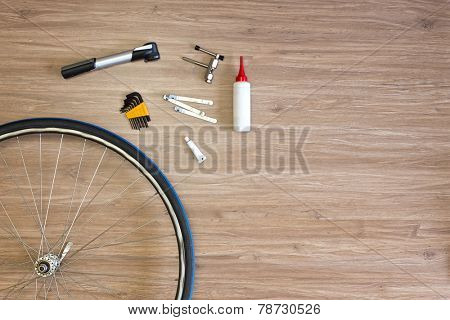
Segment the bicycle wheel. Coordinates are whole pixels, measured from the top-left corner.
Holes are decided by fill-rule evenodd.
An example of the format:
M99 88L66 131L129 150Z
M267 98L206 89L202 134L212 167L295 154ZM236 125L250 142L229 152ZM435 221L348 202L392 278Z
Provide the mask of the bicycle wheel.
M173 187L157 166L136 147L117 135L97 126L82 122L66 119L41 118L18 121L0 126L0 295L2 299L171 299L190 299L192 294L194 275L194 254L189 222L184 209Z

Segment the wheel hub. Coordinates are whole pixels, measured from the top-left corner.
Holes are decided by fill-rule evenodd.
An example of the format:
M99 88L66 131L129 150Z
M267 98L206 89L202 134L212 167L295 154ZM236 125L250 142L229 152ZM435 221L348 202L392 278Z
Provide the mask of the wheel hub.
M38 275L45 278L46 277L54 275L60 264L60 258L54 254L50 253L49 253L38 259L35 264L35 270L37 274Z

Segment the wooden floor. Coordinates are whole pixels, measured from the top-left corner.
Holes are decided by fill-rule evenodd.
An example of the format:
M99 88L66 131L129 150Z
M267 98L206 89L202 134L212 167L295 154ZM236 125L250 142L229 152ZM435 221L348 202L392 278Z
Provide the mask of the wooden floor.
M60 1L0 0L0 122L32 117L66 117L92 122L118 133L144 148L173 182L187 210L194 232L197 263L194 299L448 299L450 295L450 3L442 0L420 1L403 0L385 1L190 1ZM61 66L92 57L99 57L138 46L148 41L157 41L162 60L147 64L137 62L63 81L59 71ZM252 84L252 120L255 130L247 136L250 142L244 148L241 134L232 133L232 86L237 69L239 55L245 55L248 77ZM165 92L214 99L214 107L202 107L221 124L214 126L174 113L161 97ZM151 109L153 130L139 136L118 112L125 95L135 90L141 92ZM208 57L193 50L195 43L225 55L212 86L203 82L203 70L181 60L182 55L205 61ZM185 126L190 128L208 157L205 171L193 164L185 170L178 166L191 156L183 141ZM289 137L279 143L259 143L257 137L270 129L296 131L301 137ZM271 158L284 157L286 170L278 172ZM207 126L211 137L200 136ZM156 134L158 146L151 142Z

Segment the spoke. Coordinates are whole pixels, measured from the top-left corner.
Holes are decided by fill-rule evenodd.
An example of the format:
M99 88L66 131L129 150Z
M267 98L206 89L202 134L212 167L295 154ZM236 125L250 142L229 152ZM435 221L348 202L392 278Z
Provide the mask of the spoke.
M87 279L88 279L89 283L85 283L81 281L79 282L82 284L95 288L104 289L111 292L110 295L118 295L119 299L123 299L120 292L111 288L106 286L99 283L98 280L92 279L92 277L88 277L88 275L95 276L97 276L117 277L116 273L115 275L107 274L97 274L78 272L68 270L64 272L74 275L79 275L83 276ZM136 296L148 300L148 296L138 295L140 294L132 293ZM145 278L137 278L139 279L134 279L140 281L144 281L147 279ZM94 282L98 284L98 286L91 285L93 281Z
M8 177L10 179L14 182L16 189L18 193L21 197L23 203L28 210L30 215L32 216L38 226L41 235L43 235L42 231L38 222L34 216L33 215L32 211L24 197L23 193L21 191L16 179L12 176L13 171L9 166L9 165L0 150L0 157L5 164L9 172Z
M46 288L45 290L46 281L47 283L47 278L45 278L42 282L42 284L37 292L36 297L39 297L40 293L42 290L43 288L45 293Z
M42 135L40 132L39 137L39 156L40 176L40 221L42 221L43 207L43 179L42 160ZM41 255L41 249L43 254L43 248L42 241L41 241L39 249L38 257L42 256ZM43 233L42 226L42 222L41 224L41 230L42 232L41 237Z
M61 270L59 268L58 271L59 272L62 279L63 280L62 285L66 292L69 298L71 298L71 295L68 289L67 288L67 283L63 274Z
M25 273L23 277L19 280L17 284L10 286L1 290L0 291L5 291L3 290L11 289L7 292L6 296L3 297L3 300L6 300L10 294L14 291L16 287L22 284L27 282L28 280L23 281L27 276L29 274Z
M104 205L103 208L98 209L97 211L93 213L91 217L85 222L78 227L81 227L91 222L95 215L101 211L101 209L103 209L115 201L115 200L120 199L123 194L131 187L143 177L141 176L140 176L126 187L118 194L115 196ZM155 193L148 199L145 201L149 201L152 197L156 195L158 193Z
M48 294L50 292L53 282L54 279L53 276L48 287L46 291L45 290L45 295L44 300L47 300Z
M69 270L65 270L66 276L68 277L71 275L87 275L96 277L100 276L101 277L109 277L123 280L126 285L130 283L132 280L138 283L148 280L148 278L144 276L140 277L133 277L131 281L127 275L109 274L94 273L88 272L81 272ZM142 297L144 296L141 295L137 295ZM148 297L144 297L146 298L148 299Z
M167 237L171 237L168 235L164 235L166 236L152 237L151 237L143 239L127 241L116 243L112 243L99 246L95 247L86 248L78 250L77 253L82 252L83 254L76 259L64 264L62 267L64 267L64 271L70 271L70 269L66 269L67 267L80 260L87 258L89 255L88 251L99 249L106 247L118 246L133 243L137 243L158 239L162 239Z
M27 260L27 261L19 263L1 263L0 266L4 267L9 266L21 266L29 263L29 260Z
M38 280L36 277L35 282L35 300L37 300L38 288Z
M16 235L8 228L5 228L0 226L0 230L1 229L8 233L12 236L13 236L13 239L18 239ZM38 253L39 252L24 241L22 239L22 244L26 246L29 249L35 252L36 253ZM7 238L10 239L12 238ZM1 263L0 265L2 265Z
M61 300L61 297L60 296L58 284L55 274L53 274L53 276L55 283L57 294L58 301L59 300Z
M12 220L1 200L0 201L0 205L2 208L7 217L16 233L16 235L18 239L22 245L29 257L32 263L33 264L34 264L34 260L27 248L19 233Z
M68 279L72 280L72 281L76 284L82 289L87 292L87 293L93 297L98 300L98 297L96 296L88 290L81 285L76 281L69 275L66 275Z
M38 209L37 205L36 200L31 182L31 180L28 171L23 153L22 148L19 137L17 137L17 141L19 148L22 161L27 178L28 182L31 192L34 204L38 218L40 229L42 234L43 234L43 230L42 225L41 216ZM47 246L48 248L48 244L47 242Z
M154 198L158 193L155 193L155 194L151 196L147 199L136 209L130 214L117 220L109 227L89 241L85 244L79 249L75 251L72 255L68 256L67 259L72 258L78 253L88 246L90 244L99 238L110 230L115 226L121 222L132 216L137 213L141 209L152 202ZM66 264L66 266L70 264L75 261L71 261Z
M49 212L52 198L55 181L61 152L64 135L63 133L61 136L58 153L56 161L56 163L53 178L50 192L49 199L47 207L43 230L44 232L41 237L45 237L45 233L48 217Z
M112 289L101 284L96 280L89 277L84 273L71 272L71 273L80 275L86 278L87 282L82 281L78 279L79 282L89 287L101 289L108 291L107 295L108 294L116 298L116 299L120 299L122 298L120 294L120 292L114 293L115 290ZM92 285L94 281L96 285Z
M147 241L159 239L163 239L167 237L171 237L173 235L163 235L165 236L152 237L136 240L125 241L121 242L111 242L107 244L104 244L100 246L86 248L79 250L83 252L84 252L102 248L107 247L117 246L124 245L132 243L139 243Z
M83 226L88 223L91 222L95 215L112 203L116 200L121 198L124 193L142 178L142 176L140 176L132 182L127 186L118 194L111 199L103 205L103 207L98 209L96 212L94 212L92 216L84 223L81 225Z
M30 280L24 280L26 281L22 280L28 275L26 274L17 284L6 287L7 288L0 289L0 292L13 288L25 283ZM33 280L37 278L38 277L34 277L36 278L30 279Z
M101 165L107 150L107 148L106 147L100 159L93 175L91 179L87 189L84 195L81 203L71 224L65 237L63 241L63 243L65 243L72 229L74 224L78 217L80 213L80 211L83 205L87 195L94 180Z
M143 224L131 231L127 233L126 233L110 242L99 247L97 248L102 248L110 245L115 243L117 241L124 238L129 235L134 233L138 231L144 227L154 222L154 219L152 219Z
M10 290L6 296L2 299L5 299L14 291L16 287L21 285L24 284L25 284L34 280L38 277L37 276L31 279L25 280L24 279L30 274L25 274L25 275L17 284L10 286L6 288L0 289L0 292L3 291L10 289Z
M15 295L15 299L18 299L22 293L25 288L30 285L33 281L33 279L30 279L32 280L22 286L19 290L19 292ZM37 278L36 279L37 281Z
M94 196L88 203L80 212L79 216L87 209L105 187L109 182L112 179L122 166L124 162L120 162L122 163L115 169L113 173L102 186ZM136 182L142 177L140 177L137 179L128 186L122 193L124 192ZM113 201L110 200L106 203L108 204Z
M58 245L61 240L62 240L68 226L70 220L70 216L77 187L78 183L79 176L84 156L86 144L86 139L84 139L83 146L76 176L75 183L72 194L66 221L64 226L63 233L60 238L52 248L50 251Z
M100 193L109 182L112 179L122 166L124 162L124 160L122 160L121 164L116 168L112 174L102 186L94 196L88 203L80 212L78 216L82 216L80 215L87 210L87 209ZM59 245L60 241L63 247L64 244L66 240L67 242L67 236L62 243L61 241L64 235L66 231L66 228L64 228L64 231L60 238L52 248L51 250ZM59 254L61 254L63 248L62 246ZM109 203L108 201L107 204Z

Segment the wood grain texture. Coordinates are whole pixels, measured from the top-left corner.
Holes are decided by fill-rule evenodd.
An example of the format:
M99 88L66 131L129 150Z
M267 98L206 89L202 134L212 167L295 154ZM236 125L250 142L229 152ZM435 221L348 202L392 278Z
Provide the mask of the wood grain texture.
M160 166L175 185L191 219L197 255L197 270L194 297L198 299L349 299L448 299L450 295L449 269L450 223L450 140L449 72L450 58L450 4L443 0L421 1L230 1L219 3L211 1L78 1L74 2L17 0L0 0L0 113L2 122L29 117L67 117L96 123L140 144ZM174 113L160 97L165 93L211 98L216 103L206 111L226 127L232 123L232 87L240 54L246 56L246 70L252 85L252 122L255 127L246 150L249 162L281 155L296 162L296 171L277 173L269 170L264 160L255 172L242 170L242 136L224 128L213 134L213 138L202 138L203 123ZM59 67L86 58L103 56L140 45L148 40L157 41L162 61L147 64L136 62L64 81L60 75ZM154 129L139 137L118 113L123 97L133 90L141 92L151 109ZM275 145L259 144L253 138L268 128L310 128L302 150L308 165L308 174L298 166L297 151L288 147L289 141ZM192 49L196 43L225 55L212 86L203 82L203 70L182 61L180 56L207 59ZM183 131L176 128L191 127L193 138L204 139L201 147L208 148L210 170L179 168L191 158L182 141Z

